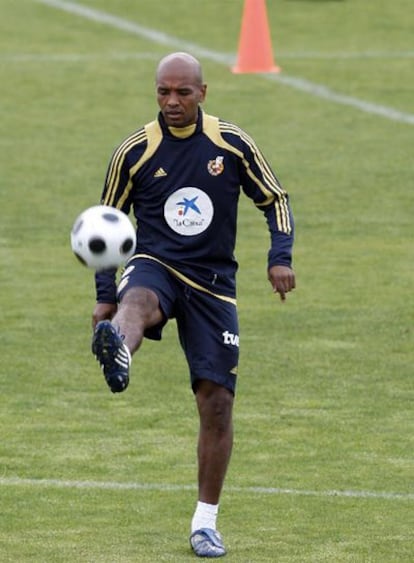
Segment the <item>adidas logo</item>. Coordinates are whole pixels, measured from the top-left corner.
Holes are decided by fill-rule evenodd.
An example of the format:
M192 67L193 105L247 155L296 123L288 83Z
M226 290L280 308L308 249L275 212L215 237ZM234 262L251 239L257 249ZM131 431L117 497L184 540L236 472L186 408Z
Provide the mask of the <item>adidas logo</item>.
M154 178L167 176L167 174L165 170L161 167L154 173Z

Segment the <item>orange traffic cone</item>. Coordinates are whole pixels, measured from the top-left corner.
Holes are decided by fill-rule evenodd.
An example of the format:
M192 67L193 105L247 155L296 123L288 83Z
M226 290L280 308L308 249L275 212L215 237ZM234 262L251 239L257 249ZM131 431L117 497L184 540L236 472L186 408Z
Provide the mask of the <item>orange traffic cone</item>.
M275 65L274 61L265 0L245 0L239 42L238 57L236 66L232 68L232 73L261 73L280 72L281 68Z

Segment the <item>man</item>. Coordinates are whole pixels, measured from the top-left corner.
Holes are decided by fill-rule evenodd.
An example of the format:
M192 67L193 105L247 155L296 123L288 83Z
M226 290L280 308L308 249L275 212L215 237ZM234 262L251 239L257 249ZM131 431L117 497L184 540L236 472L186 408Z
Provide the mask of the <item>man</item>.
M94 334L92 348L102 367L108 385L114 393L122 391L128 386L131 357L139 348L144 337L160 340L163 327L170 318L175 318L181 345L186 356L200 421L198 444L198 500L191 524L190 544L195 554L202 557L220 557L226 553L216 522L220 497L232 449L232 411L237 375L239 344L235 280L237 264L233 255L236 235L237 205L241 186L245 193L265 215L271 235L271 246L268 256L268 276L273 289L283 299L295 286L295 276L291 266L291 252L293 241L293 222L287 195L253 140L237 126L207 114L199 107L205 99L207 86L203 82L201 66L195 58L185 53L172 53L161 60L156 71L156 94L160 111L157 119L130 135L115 151L109 164L101 202L121 209L127 213L132 206L137 222L137 253L130 259L116 288L114 271L96 274L97 302L93 315Z

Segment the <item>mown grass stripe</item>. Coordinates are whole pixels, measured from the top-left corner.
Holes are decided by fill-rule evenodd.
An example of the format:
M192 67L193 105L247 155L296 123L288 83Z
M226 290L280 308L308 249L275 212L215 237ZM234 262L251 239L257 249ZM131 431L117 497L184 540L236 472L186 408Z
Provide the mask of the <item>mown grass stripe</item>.
M49 62L54 63L94 61L98 60L105 61L153 60L158 62L159 54L152 52L111 52L105 53L29 53L25 52L17 53L0 54L0 61L6 63L12 63ZM282 59L309 60L345 60L384 59L405 59L414 58L414 51L386 52L334 52L330 53L316 52L286 52L280 51L277 56Z
M2 477L0 480L0 486L19 486L61 488L114 490L151 490L173 492L175 491L180 492L188 490L196 490L196 485L182 485L151 483L124 482L104 481L88 481L49 479L39 479L12 477ZM287 495L302 496L377 499L410 501L414 500L414 493L404 493L377 491L339 490L307 490L286 488L270 487L244 487L228 486L224 489L230 493L266 495Z

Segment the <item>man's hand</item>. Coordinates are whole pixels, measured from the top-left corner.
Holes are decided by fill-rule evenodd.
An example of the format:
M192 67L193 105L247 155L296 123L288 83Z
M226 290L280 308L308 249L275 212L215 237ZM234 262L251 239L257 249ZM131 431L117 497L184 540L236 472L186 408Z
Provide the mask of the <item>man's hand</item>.
M112 303L97 303L94 309L92 317L92 326L93 330L95 330L97 323L103 320L111 320L115 314L117 310L117 305Z
M281 265L276 265L269 268L268 273L268 278L272 286L274 293L279 293L281 299L283 302L286 298L286 294L295 288L295 273L290 267Z

